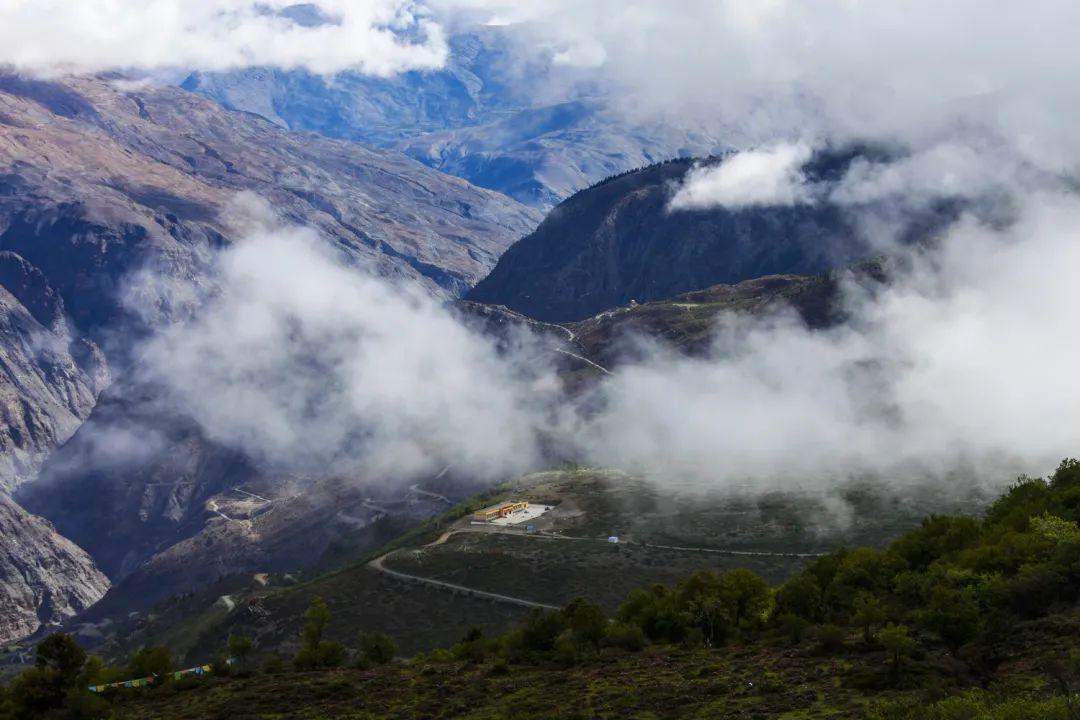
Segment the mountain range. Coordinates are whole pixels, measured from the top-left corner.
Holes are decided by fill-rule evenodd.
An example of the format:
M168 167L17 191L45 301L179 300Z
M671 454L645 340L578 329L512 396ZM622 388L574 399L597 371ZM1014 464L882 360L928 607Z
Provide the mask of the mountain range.
M452 36L448 64L441 70L405 72L390 78L375 78L345 71L329 79L301 70L255 68L223 73L193 73L182 81L181 87L208 95L230 108L247 111L287 128L399 150L428 165L505 194L531 206L546 210L575 192L613 174L674 157L704 156L722 151L727 145L708 133L676 128L654 121L636 121L613 109L611 99L575 79L545 56L525 61L514 55L513 41L501 28L493 27Z
M467 476L441 472L436 487L386 489L332 473L300 474L214 440L138 370L138 342L198 311L203 298L215 295L215 253L243 240L237 201L248 193L265 198L281 220L312 228L358 273L372 273L453 303L466 320L497 338L521 325L540 334L553 351L549 359L571 394L588 388L596 373L620 363L623 337L642 332L666 339L682 353L704 348L716 318L726 312L765 313L790 304L813 327L842 322L835 272L870 251L842 210L829 204L670 212L669 196L691 168L723 158L673 160L618 174L563 200L542 221L534 208L411 159L397 150L291 131L255 113L228 109L206 96L209 87L238 77L188 78L201 92L107 77L47 81L0 75L0 151L4 169L0 199L0 275L9 338L0 348L10 382L2 457L10 514L22 517L1 540L12 558L31 536L56 568L47 601L36 581L10 566L4 583L17 609L0 633L9 639L81 611L87 622L114 619L224 578L312 567L365 553L478 489ZM406 75L394 81L363 80L365 87L400 99L433 96L452 98L447 83L473 89L460 96L467 109L413 108L412 128L384 129L383 144L427 143L433 133L474 134L503 149L515 146L506 136L487 135L494 122L521 137L582 123L610 129L599 106L583 102L489 114L484 103L500 104L498 83L454 64L448 72ZM569 193L587 178L647 158L633 154L555 186L540 206ZM844 271L873 284L885 278L880 263L862 263ZM603 147L595 138L577 138L587 153ZM483 66L482 46L473 46L473 69ZM568 167L556 154L536 162ZM297 103L305 93L286 92Z

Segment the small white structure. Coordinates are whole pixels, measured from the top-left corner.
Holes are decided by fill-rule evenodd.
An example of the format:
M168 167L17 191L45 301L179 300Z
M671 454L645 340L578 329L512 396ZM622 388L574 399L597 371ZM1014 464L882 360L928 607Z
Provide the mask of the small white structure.
M609 536L608 538L608 542L614 544L618 544L619 540L618 536Z
M490 521L492 525L510 526L533 520L541 516L550 510L553 506L528 503L526 507L518 509L502 517L495 518Z

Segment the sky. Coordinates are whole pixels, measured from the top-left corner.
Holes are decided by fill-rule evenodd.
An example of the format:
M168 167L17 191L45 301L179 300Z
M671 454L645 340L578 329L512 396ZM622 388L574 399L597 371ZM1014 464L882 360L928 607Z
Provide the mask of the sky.
M599 413L575 408L530 361L539 350L527 340L506 356L434 304L341 267L309 230L284 225L265 208L250 212L244 241L222 255L217 269L227 291L191 323L168 329L145 347L145 368L175 386L176 394L213 435L280 462L340 457L404 477L450 462L492 478L536 465L542 436L576 448L582 461L633 468L676 467L704 486L780 477L828 479L864 471L899 476L912 467L941 475L958 466L1045 472L1064 455L1080 453L1080 374L1076 374L1080 205L1076 195L1080 150L1079 42L1080 3L1060 1L681 0L316 0L300 11L276 0L10 0L0 5L0 64L44 76L108 71L223 70L259 65L381 75L438 68L447 61L447 36L479 25L500 27L522 58L540 58L599 89L611 113L708 130L728 139L736 152L723 163L697 167L671 195L669 213L832 202L849 210L884 248L911 214L942 199L961 199L969 209L933 251L911 251L909 268L887 291L870 298L853 286L843 295L853 321L838 329L811 331L790 316L723 322L708 357L689 360L643 338L644 352L601 384ZM840 178L825 182L805 176L802 165L815 151L856 141L890 148L889 159L859 160ZM324 312L345 307L340 324L326 325ZM209 392L189 393L200 382Z

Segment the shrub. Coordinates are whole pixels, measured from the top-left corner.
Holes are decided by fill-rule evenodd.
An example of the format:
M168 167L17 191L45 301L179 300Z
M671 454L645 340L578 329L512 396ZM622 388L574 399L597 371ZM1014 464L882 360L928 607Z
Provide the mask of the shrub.
M810 622L801 616L792 613L788 613L779 617L777 621L780 627L793 645L801 643L806 632L810 626Z
M357 639L358 659L366 665L383 665L392 662L398 650L398 645L392 637L384 633L366 633L360 632Z
M235 657L242 663L247 657L253 649L253 641L250 637L243 635L229 635L228 646L230 654Z
M975 638L981 628L982 620L979 606L975 599L974 591L970 588L959 590L946 587L938 587L932 594L929 606L920 616L921 624L937 634L954 656L962 645Z
M566 625L571 633L572 639L579 647L591 646L595 650L606 633L607 617L602 607L596 603L581 598L577 598L567 605L562 612Z
M345 660L346 653L344 648L340 643L324 641L314 645L308 644L301 649L293 660L294 668L298 670L311 670L332 668L340 666Z
M843 648L845 643L846 633L843 628L832 624L826 624L817 627L814 634L818 644L819 649L824 652L834 652Z
M723 575L720 593L728 608L730 620L734 626L738 627L745 621L757 623L761 621L768 607L772 592L770 587L762 578L752 571L740 568L728 571Z
M873 640L873 628L886 620L886 614L879 600L874 596L866 592L861 592L856 597L854 603L854 612L851 619L853 624L863 629L864 642L868 644Z
M639 625L615 622L608 626L602 643L604 646L617 648L633 652L637 652L644 648L646 641L644 633Z
M789 616L798 617L810 622L819 622L824 620L824 607L822 591L814 574L808 571L796 576L780 587L776 594L774 616L778 617Z
M904 658L910 655L915 646L914 641L910 635L909 630L906 626L890 623L880 632L880 640L882 645L890 655L894 674L899 672Z
M264 659L262 666L263 672L269 674L277 674L285 671L285 663L282 657L277 654L271 654Z
M176 668L175 662L169 649L165 647L149 647L141 649L132 656L126 668L127 676L133 678L145 677L155 675L168 675Z

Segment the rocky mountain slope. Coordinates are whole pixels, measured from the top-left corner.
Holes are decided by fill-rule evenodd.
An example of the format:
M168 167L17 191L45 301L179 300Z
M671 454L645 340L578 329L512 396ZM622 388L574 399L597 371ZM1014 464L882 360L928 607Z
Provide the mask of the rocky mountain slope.
M267 200L282 220L315 228L356 267L418 285L437 296L455 297L481 278L508 245L536 224L538 214L506 197L433 170L396 152L372 150L352 143L294 135L255 115L227 111L212 100L177 88L145 86L118 78L83 78L52 82L0 73L0 368L0 490L9 491L33 478L50 449L68 439L90 413L113 372L123 372L134 340L191 310L197 293L212 289L208 270L216 249L233 242L235 228L228 216L239 193L252 192ZM82 494L50 498L50 508L74 502L98 515L85 527L104 528L106 539L134 524L164 524L146 537L129 532L119 557L101 556L111 573L124 565L126 552L144 559L167 534L194 521L201 529L207 497L220 489L215 482L242 483L241 462L229 462L224 449L202 446L180 419L163 420L168 458L143 478L155 490L129 489L116 474L87 483ZM4 542L41 548L40 567L53 567L54 593L89 598L82 575L98 572L86 556L84 571L56 553L68 545L46 522L13 523ZM102 456L126 450L151 451L110 427L91 432L75 446ZM46 622L55 614L50 605L75 607L79 602L54 603L32 589L33 578L5 565L0 580L17 597L35 599ZM214 476L200 492L184 491L181 480L204 471ZM58 456L54 467L85 457L74 452ZM65 527L83 522L57 513L53 517ZM117 391L106 414L127 402ZM18 633L33 623L11 624ZM152 483L174 483L171 490Z
M538 208L549 208L575 191L615 173L670 157L708 154L722 150L722 143L704 134L648 123L636 123L606 111L604 99L547 89L573 85L572 78L561 78L550 63L539 60L524 64L506 48L510 41L498 27L453 36L449 63L443 70L405 73L392 78L375 78L345 72L328 79L306 72L259 68L227 73L194 73L185 80L182 87L207 94L228 107L252 112L284 127L397 148L420 161Z
M42 625L55 625L92 605L105 593L110 582L96 567L89 555L73 543L58 535L48 522L25 511L7 496L0 492L0 641L8 641L34 632Z
M577 321L634 300L641 303L711 286L774 274L815 274L857 259L870 251L842 210L827 204L668 212L666 208L674 184L680 182L693 163L689 160L663 163L619 176L580 192L556 207L536 230L504 253L495 269L468 294L470 300L504 305L535 318L551 321Z
M15 253L2 251L0 255L0 410L0 493L10 491L20 483L33 478L48 449L67 439L92 409L97 395L108 380L107 368L102 354L91 340L73 335L67 323L64 303L43 274Z

